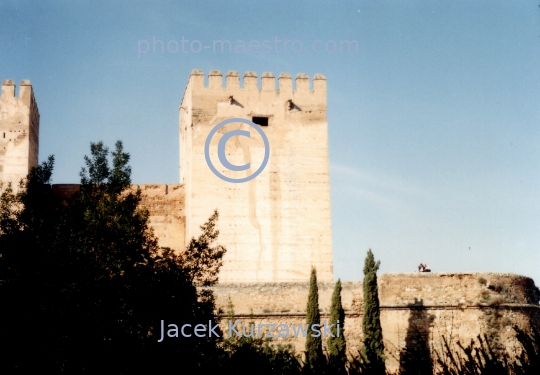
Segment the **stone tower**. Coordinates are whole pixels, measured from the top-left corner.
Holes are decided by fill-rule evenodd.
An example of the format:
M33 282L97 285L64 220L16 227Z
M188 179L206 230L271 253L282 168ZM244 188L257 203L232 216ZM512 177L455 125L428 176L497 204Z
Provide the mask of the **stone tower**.
M205 222L216 208L219 212L219 242L227 247L223 268L220 272L220 282L273 282L309 280L311 265L316 267L319 281L333 281L326 99L326 78L315 74L311 90L308 75L298 74L294 90L292 77L284 72L279 76L277 90L274 74L263 73L260 88L257 75L252 72L245 73L241 88L239 73L232 71L227 74L225 87L220 71L210 71L206 87L204 73L195 69L191 74L180 108L180 166L181 182L185 188L186 242L200 232L199 225ZM233 183L222 180L213 173L206 163L204 149L207 136L218 123L231 118L243 118L258 124L268 139L270 147L269 161L262 173L248 182ZM261 136L247 125L239 123L225 125L213 138L210 147L210 157L219 172L231 178L242 178L253 173L262 162L265 150ZM217 155L217 145L222 135L230 130L250 130L250 137L233 136L226 144L225 152L230 163L234 165L251 164L248 171L230 171L220 164Z
M30 81L24 80L20 83L19 95L15 97L15 83L11 80L3 80L0 100L0 191L4 191L10 182L14 190L18 191L19 181L25 178L32 167L38 166L39 113Z

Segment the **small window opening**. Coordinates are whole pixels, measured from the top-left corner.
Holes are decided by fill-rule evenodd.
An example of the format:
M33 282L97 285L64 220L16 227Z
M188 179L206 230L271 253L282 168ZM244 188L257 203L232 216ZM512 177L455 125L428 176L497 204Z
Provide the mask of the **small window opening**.
M4 140L5 139L5 135L6 135L4 131L3 136Z
M268 117L252 117L252 122L261 126L268 126Z

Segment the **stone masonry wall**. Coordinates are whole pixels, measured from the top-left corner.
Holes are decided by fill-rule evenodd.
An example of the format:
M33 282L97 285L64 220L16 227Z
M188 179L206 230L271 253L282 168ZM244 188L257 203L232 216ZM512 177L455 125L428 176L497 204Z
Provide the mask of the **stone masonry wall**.
M26 178L31 168L37 166L38 161L39 129L39 113L30 81L24 79L20 85L18 98L15 94L15 83L11 80L3 80L0 100L0 192L3 191L10 182L14 191L18 190L20 180Z
M179 184L140 184L142 199L141 204L150 212L149 223L158 239L159 246L168 247L176 251L183 251L185 240L185 222L186 220L184 208L185 200L185 193L183 185ZM202 221L199 225L203 225ZM138 185L133 185L134 188Z
M499 330L501 341L509 348L518 347L511 326L516 325L526 330L533 324L540 324L540 307L538 303L538 291L532 279L520 275L489 273L401 273L397 274L382 274L378 280L381 309L381 321L387 354L387 369L395 372L399 367L399 360L403 350L415 344L419 335L433 347L439 347L442 335L467 343L491 327ZM213 288L217 305L222 311L222 330L228 334L226 311L229 296L234 307L235 319L241 319L247 324L252 318L255 323L292 324L305 324L305 318L309 285L308 281L301 283L233 283L221 284ZM342 301L346 314L344 330L348 351L353 355L361 348L362 338L361 324L363 312L362 282L342 282ZM321 321L329 320L331 298L334 282L320 282L318 286ZM304 350L304 338L278 338L279 342L290 344L300 353ZM490 322L486 317L491 308L497 310L500 318Z
M131 190L141 189L141 205L149 211L149 223L158 239L159 246L168 247L176 251L183 251L185 240L185 224L184 201L185 196L183 186L179 184L146 184L140 185L132 184ZM80 191L80 184L54 184L52 187L54 193L59 199L59 205L67 205L72 196Z
M294 91L292 76L283 72L278 79L280 89L276 89L276 77L270 73L263 73L260 86L256 73L248 72L244 75L242 88L238 72L228 72L224 87L222 73L211 70L206 87L204 73L196 70L191 74L180 109L181 181L186 189L186 240L197 234L200 226L217 208L220 214L218 225L220 243L227 247L220 279L229 282L245 282L300 281L308 278L312 264L318 268L320 280L333 280L326 105L326 79L320 74L312 79L314 89L310 89L310 80L304 73L297 76ZM268 125L259 127L269 139L270 153L268 165L257 178L244 183L233 183L220 180L208 167L204 153L205 141L212 128L224 120L232 118L252 119L254 117L267 117ZM229 124L220 130L212 139L210 146L210 159L220 173L236 179L250 175L261 165L265 150L261 136L246 124ZM231 171L222 166L217 156L217 145L223 133L239 128L250 132L250 137L234 136L226 144L226 156L233 165L251 164L248 171Z

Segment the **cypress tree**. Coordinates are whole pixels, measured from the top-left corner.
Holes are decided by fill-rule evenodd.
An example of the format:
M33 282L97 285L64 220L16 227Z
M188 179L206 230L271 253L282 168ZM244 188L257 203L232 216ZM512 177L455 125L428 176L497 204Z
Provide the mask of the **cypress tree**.
M361 353L367 368L371 370L373 374L385 374L385 363L384 348L381 324L380 323L380 313L376 272L377 272L381 261L376 262L370 248L365 259L363 287L364 301L364 313L362 321L362 325L364 340Z
M325 362L322 350L322 339L320 333L317 338L313 335L317 335L312 328L312 324L320 324L320 316L318 300L318 291L316 273L315 268L312 268L311 273L309 294L308 298L306 322L309 328L307 332L305 347L306 355L306 364L308 372L310 371L315 374L319 374L322 372Z
M330 329L331 333L327 341L329 353L328 363L330 369L330 373L337 375L346 375L346 369L345 365L347 360L346 355L346 346L344 334L344 326L345 314L342 307L341 296L341 283L339 278L335 285L332 297L331 310L330 325L332 328ZM339 331L338 328L338 323L339 325Z

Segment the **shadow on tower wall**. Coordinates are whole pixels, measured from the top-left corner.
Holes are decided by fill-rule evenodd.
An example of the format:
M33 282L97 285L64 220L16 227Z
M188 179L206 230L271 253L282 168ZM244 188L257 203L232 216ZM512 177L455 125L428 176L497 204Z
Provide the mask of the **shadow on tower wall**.
M414 303L408 305L410 312L408 323L407 333L405 339L405 346L400 352L399 358L400 366L400 375L420 375L433 374L433 363L431 355L430 340L431 329L433 324L434 316L429 314L424 306L423 301L415 299Z

